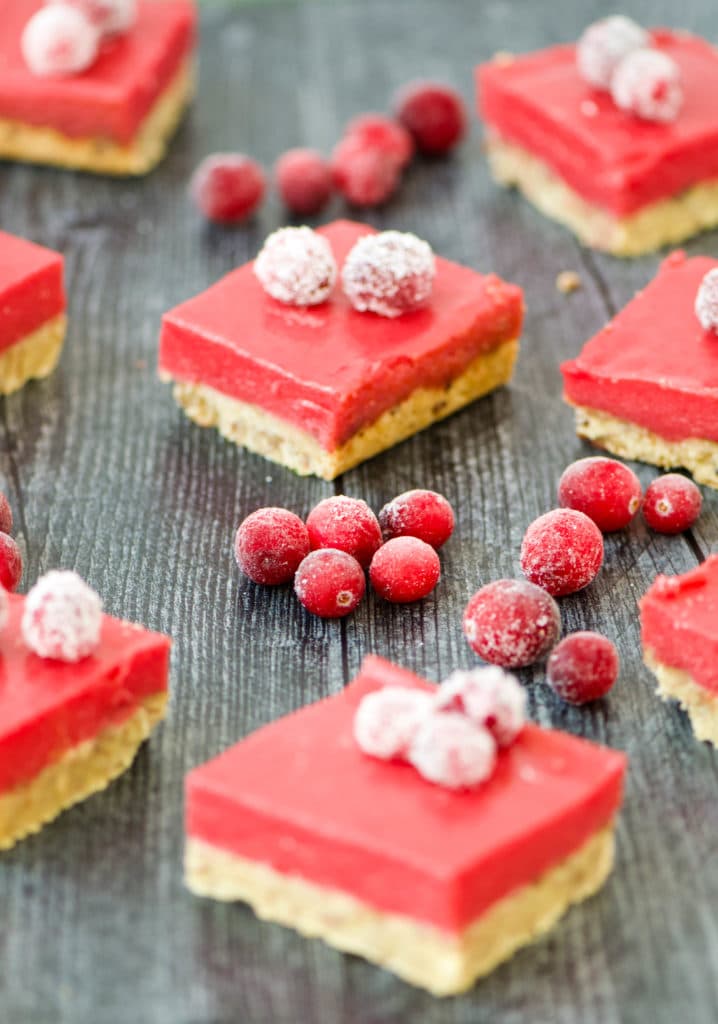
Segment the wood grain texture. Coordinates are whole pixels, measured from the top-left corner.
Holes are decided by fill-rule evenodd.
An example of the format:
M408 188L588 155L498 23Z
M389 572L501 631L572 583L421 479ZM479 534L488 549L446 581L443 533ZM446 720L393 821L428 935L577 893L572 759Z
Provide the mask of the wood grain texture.
M367 217L373 224L417 231L447 256L515 280L525 288L529 312L516 384L330 484L302 479L239 450L185 421L154 374L160 313L250 257L284 216L273 198L255 223L237 232L202 227L185 198L191 168L208 150L240 148L269 164L287 146L308 143L328 152L350 115L383 106L394 88L416 75L447 78L472 96L471 68L497 49L525 50L574 37L595 13L591 0L545 4L499 0L342 0L334 2L205 9L199 98L165 165L144 182L116 182L6 164L0 172L2 227L65 251L72 318L66 352L54 377L0 403L0 485L12 499L29 583L52 566L76 567L105 597L108 610L168 631L175 639L171 717L123 779L0 859L0 1018L14 1024L397 1024L412 1020L438 1024L672 1024L679 1019L704 1024L718 1020L718 759L693 740L685 716L654 698L652 680L640 661L636 602L657 572L683 572L718 544L718 496L707 493L702 523L686 538L657 538L640 525L607 541L607 565L594 587L562 602L565 629L600 628L620 644L623 677L609 700L583 711L562 706L543 683L540 669L525 672L535 718L627 750L632 760L615 873L601 895L573 911L547 940L519 955L466 996L441 1003L364 963L255 920L247 909L194 900L181 885L183 774L262 723L343 686L370 650L436 678L474 661L460 633L460 614L470 593L495 576L517 574L519 542L529 521L554 504L557 478L566 463L590 450L574 438L571 413L561 404L558 367L654 274L657 257L626 263L581 251L568 234L489 182L477 128L454 160L416 164L395 201ZM262 504L283 504L304 515L320 497L339 491L365 497L375 507L411 486L432 486L446 494L458 511L458 531L443 553L443 580L434 595L421 605L397 609L370 598L345 622L321 622L307 617L287 589L262 590L238 578L231 557L232 531L241 517ZM688 0L679 11L683 25L709 36L716 28L711 0ZM676 8L665 0L635 0L626 11L645 22L675 23ZM554 287L556 273L567 268L581 273L583 290L564 297ZM718 254L718 236L691 243L689 251ZM642 466L644 484L656 474Z

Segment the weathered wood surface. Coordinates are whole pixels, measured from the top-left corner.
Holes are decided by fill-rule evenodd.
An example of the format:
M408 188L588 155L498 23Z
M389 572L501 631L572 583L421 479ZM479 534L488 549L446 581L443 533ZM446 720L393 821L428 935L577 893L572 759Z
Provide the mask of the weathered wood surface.
M123 183L9 165L0 170L1 226L65 251L73 322L62 364L52 379L0 404L0 486L12 496L26 562L25 586L52 566L76 567L105 597L108 609L169 632L175 640L171 718L121 780L0 860L0 1019L11 1024L450 1024L641 1024L708 1023L718 1020L718 760L707 747L694 742L684 716L658 702L639 654L636 601L658 571L684 571L718 543L718 498L708 493L702 524L688 538L657 538L640 526L607 541L607 566L590 590L562 602L565 628L598 627L618 642L624 663L620 684L607 702L582 712L559 705L536 672L526 673L536 719L624 748L633 759L614 875L600 896L573 911L546 941L522 953L465 997L440 1003L370 966L256 920L246 908L195 901L181 886L183 773L257 726L345 684L366 652L379 652L435 678L473 661L460 632L460 613L470 593L489 579L518 572L518 547L527 522L551 506L560 469L587 450L573 435L571 414L561 404L557 362L571 354L654 273L656 257L627 263L582 252L567 234L489 183L477 129L454 160L416 165L395 201L369 218L373 224L415 230L445 255L520 282L529 302L524 347L514 385L332 484L298 479L186 422L154 375L160 313L251 256L283 215L273 200L252 226L235 232L203 229L185 199L186 178L200 156L213 149L242 148L269 163L288 145L303 143L329 150L350 114L384 106L393 88L416 75L447 77L471 93L471 68L497 49L528 49L575 36L596 11L589 0L548 4L443 0L360 0L347 2L205 10L199 99L166 164L146 181ZM231 534L240 517L261 504L284 504L302 513L333 491L363 496L376 508L402 489L424 485L443 491L458 510L458 530L443 555L444 575L436 594L420 606L394 609L371 598L342 624L308 619L288 590L263 591L238 578L231 559ZM709 36L718 30L711 0L682 4L646 1L626 5L644 22L682 23ZM580 272L584 289L568 297L554 290L556 273L566 268ZM688 246L718 255L718 235Z

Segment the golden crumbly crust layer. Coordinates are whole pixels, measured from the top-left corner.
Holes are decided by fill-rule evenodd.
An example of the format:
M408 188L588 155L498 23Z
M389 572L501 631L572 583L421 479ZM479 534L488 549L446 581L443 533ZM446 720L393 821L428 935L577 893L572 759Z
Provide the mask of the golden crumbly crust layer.
M714 179L702 182L672 197L654 202L626 217L618 217L584 200L557 176L545 163L522 148L493 135L487 138L486 147L490 168L496 181L505 186L518 188L529 201L545 215L569 228L584 245L622 257L635 257L679 242L718 225L718 180Z
M649 463L666 469L677 468L687 469L697 482L718 489L718 443L707 439L690 438L679 441L670 441L640 426L591 408L576 406L576 430L578 435L611 452L624 458Z
M186 61L170 84L159 97L143 121L135 138L131 143L124 145L106 137L76 138L67 136L54 129L0 118L0 158L30 163L45 164L100 174L122 176L143 175L152 170L163 158L170 140L192 95L194 78L191 62Z
M532 942L550 930L571 904L584 900L599 889L611 871L614 855L614 837L612 824L595 833L581 848L535 881L503 898L456 937L431 926L402 916L381 912L345 893L276 872L267 865L243 859L197 839L188 838L185 859L185 878L188 888L197 895L226 901L241 900L250 903L258 917L286 925L309 937L319 937L332 946L363 957L440 997L464 991L521 947Z
M65 314L61 314L48 321L39 328L16 343L0 352L0 394L7 395L19 389L31 379L47 377L55 368L60 356L67 329L67 318Z
M103 789L129 767L143 741L147 738L155 725L164 718L168 694L163 691L145 698L132 715L119 725L106 728L90 739L70 749L60 759L44 768L35 778L0 795L0 850L7 850L20 840L36 832L59 815L62 811Z
M202 426L216 427L225 438L290 469L300 475L313 475L330 480L379 453L395 445L506 383L510 380L519 349L519 340L511 340L478 357L445 388L417 388L407 399L385 412L375 421L360 430L344 444L333 451L327 451L308 433L255 406L227 396L205 385L180 382L175 383L174 397L190 419Z
M706 741L718 747L718 694L713 693L694 681L691 675L683 670L674 668L660 662L649 648L644 653L644 662L657 678L657 692L664 701L676 700L688 715L697 740Z

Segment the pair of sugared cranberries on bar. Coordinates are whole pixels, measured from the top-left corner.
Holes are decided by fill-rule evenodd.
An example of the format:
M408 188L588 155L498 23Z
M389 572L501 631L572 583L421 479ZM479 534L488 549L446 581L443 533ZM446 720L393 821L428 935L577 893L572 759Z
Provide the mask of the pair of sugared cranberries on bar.
M445 719L428 723L435 745L416 735L410 758L381 759L393 752L383 744L415 731L416 704L436 702L437 687L377 657L367 657L357 678L342 693L308 706L266 726L187 777L186 882L196 895L249 902L258 914L363 957L440 996L462 991L521 947L548 931L569 906L588 897L601 886L612 868L614 819L620 806L625 756L563 733L525 724L516 735L490 740L465 719L474 709L442 701ZM358 722L357 713L365 698L389 687L395 708L385 737L373 733L382 722ZM476 785L454 788L456 770L484 779ZM437 755L459 742L458 760ZM368 739L377 756L366 754Z
M203 293L164 315L160 343L159 368L162 378L175 381L175 397L190 418L201 425L217 427L225 437L299 473L331 479L508 382L512 374L523 317L522 293L518 287L437 257L431 297L422 308L391 318L355 309L338 283L331 288L325 302L305 307L292 306L267 294L258 280L253 262L237 269ZM340 272L357 241L373 232L366 225L339 220L317 232L329 243Z

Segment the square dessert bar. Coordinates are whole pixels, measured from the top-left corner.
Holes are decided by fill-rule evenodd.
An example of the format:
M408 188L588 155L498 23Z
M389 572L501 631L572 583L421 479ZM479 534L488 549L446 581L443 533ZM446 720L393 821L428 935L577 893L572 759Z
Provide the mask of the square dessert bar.
M576 359L563 363L564 399L576 408L577 434L618 455L666 467L685 467L701 483L718 488L718 339L714 333L703 329L694 310L698 290L705 273L718 266L718 261L705 257L687 258L679 251L666 258L654 280L586 345Z
M354 310L337 285L325 303L305 309L284 305L265 293L254 274L252 262L234 271L204 292L163 316L159 361L160 376L175 381L175 398L191 419L204 426L216 426L225 437L297 472L330 479L443 418L511 379L524 310L520 288L442 259L437 259L433 295L427 307L393 319ZM330 241L339 268L355 242L373 229L357 223L339 220L319 231Z
M652 46L673 58L680 68L684 93L684 104L674 123L648 122L618 108L609 93L595 90L578 74L575 45L562 45L524 56L500 56L477 69L478 107L486 125L488 158L494 176L500 184L518 187L540 211L571 229L584 244L622 256L633 256L675 243L718 224L718 112L713 98L718 91L718 51L706 42L683 32L653 31Z
M160 162L191 95L195 12L192 0L139 0L136 24L126 33L105 42L94 64L82 73L58 77L40 77L28 70L19 45L25 24L42 5L41 0L0 0L0 158L66 167L103 174L126 175L145 174Z
M11 394L30 379L47 377L57 365L66 332L66 301L63 284L63 257L57 253L0 231L0 394Z
M621 800L625 756L568 735L527 724L511 747L500 750L494 775L476 790L449 790L426 781L409 764L376 760L362 753L353 736L353 716L363 696L385 685L433 690L433 685L379 658L368 657L356 679L341 693L306 707L258 730L222 755L189 773L186 786L186 883L194 893L222 900L244 900L260 915L361 956L440 996L462 991L518 949L546 932L571 904L587 898L601 886L612 868L614 819Z
M165 714L170 643L169 638L104 615L99 647L92 655L72 664L39 657L25 646L20 627L25 597L9 594L9 621L0 633L0 850L10 848L20 839L39 830L67 808L101 789L130 766L138 748Z
M669 577L659 575L640 602L642 644L645 663L657 677L658 693L665 699L675 699L686 710L697 738L718 746L718 555L712 555L702 565L682 575Z

